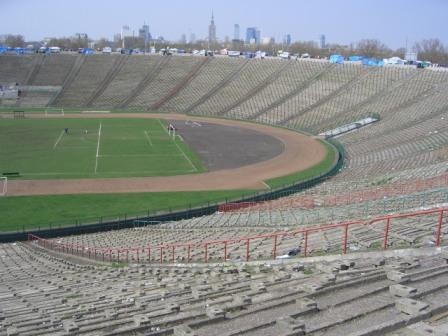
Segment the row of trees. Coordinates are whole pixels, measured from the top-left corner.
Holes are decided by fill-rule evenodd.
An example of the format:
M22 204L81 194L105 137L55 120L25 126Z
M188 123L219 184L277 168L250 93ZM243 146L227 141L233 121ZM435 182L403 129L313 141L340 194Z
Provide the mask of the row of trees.
M333 54L340 54L346 57L353 55L360 55L377 58L388 58L394 56L404 58L406 50L402 48L395 50L388 47L380 41L375 39L362 39L358 43L347 46L336 44L331 44L322 49L317 47L314 42L299 41L287 46L277 43L272 42L265 45L246 45L241 41L231 41L223 43L214 43L211 45L206 41L197 41L193 43L170 43L169 46L190 51L196 49L207 49L216 50L224 48L231 50L250 51L262 50L275 54L280 50L301 54L308 53L314 57L328 57ZM424 60L440 64L448 64L448 46L446 46L438 39L427 39L414 43L413 50L418 53L419 60ZM95 48L101 48L108 46L117 48L122 46L123 41L119 40L115 42L102 38L96 41L78 35L77 37L64 38L54 38L46 43L50 46L58 46L64 49L76 50L79 48L87 48L93 41ZM149 42L137 37L127 37L123 44L128 48L139 48L143 50L153 45L158 49L167 46L167 41L155 41ZM23 35L6 35L1 42L12 47L25 47L27 44Z

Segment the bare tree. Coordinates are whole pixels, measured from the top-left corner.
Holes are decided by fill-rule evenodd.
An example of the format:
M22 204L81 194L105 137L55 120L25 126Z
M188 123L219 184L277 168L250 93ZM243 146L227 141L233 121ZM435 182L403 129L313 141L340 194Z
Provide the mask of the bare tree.
M101 50L105 47L111 47L113 44L113 42L108 40L109 39L103 38L101 38L95 42L95 47L96 49Z
M358 51L362 56L379 58L383 58L391 56L392 53L390 49L384 44L378 40L374 39L362 39L364 40L360 40L357 44L357 49Z
M447 48L443 45L439 39L428 39L415 43L414 48L418 54L418 58L422 60L426 60L435 63L444 64L448 64L448 52Z
M5 38L5 44L10 47L25 47L25 41L23 36L21 35L7 35Z

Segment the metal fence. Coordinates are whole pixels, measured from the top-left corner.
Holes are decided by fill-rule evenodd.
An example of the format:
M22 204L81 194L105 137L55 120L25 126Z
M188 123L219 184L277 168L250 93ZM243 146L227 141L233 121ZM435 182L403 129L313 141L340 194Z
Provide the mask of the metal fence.
M335 245L339 245L339 252L344 254L348 253L349 240L353 239L351 230L355 228L374 228L381 248L386 250L390 246L389 241L392 229L399 219L424 219L428 224L433 235L435 245L440 247L445 213L448 212L448 208L433 209L400 214L381 216L366 221L360 220L302 228L286 232L275 232L247 237L241 237L229 239L204 241L200 242L185 242L173 244L164 244L141 246L126 248L100 248L78 244L72 244L59 241L45 239L32 234L28 234L28 240L45 248L60 252L96 260L112 262L159 263L187 263L200 261L207 263L215 260L210 260L210 251L213 251L214 255L221 254L217 260L224 262L229 261L228 254L229 248L238 244L243 250L241 261L252 261L251 248L253 244L270 251L268 259L276 259L278 255L277 251L280 239L289 238L296 239L301 247L300 252L303 257L309 256L311 242L316 234L329 233L335 235ZM194 250L196 259L191 258ZM199 255L202 260L198 259Z

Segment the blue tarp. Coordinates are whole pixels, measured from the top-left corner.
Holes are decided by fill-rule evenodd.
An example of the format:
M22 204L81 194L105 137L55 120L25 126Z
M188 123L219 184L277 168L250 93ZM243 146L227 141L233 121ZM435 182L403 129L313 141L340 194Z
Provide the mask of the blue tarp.
M385 61L372 58L365 58L362 60L362 64L367 66L380 67L384 66L384 62Z
M344 57L341 55L331 55L329 60L331 64L332 63L343 64L344 62Z
M89 55L94 53L94 50L89 48L85 48L82 53L86 55Z
M363 58L363 56L353 55L354 56L349 56L349 61L361 61Z

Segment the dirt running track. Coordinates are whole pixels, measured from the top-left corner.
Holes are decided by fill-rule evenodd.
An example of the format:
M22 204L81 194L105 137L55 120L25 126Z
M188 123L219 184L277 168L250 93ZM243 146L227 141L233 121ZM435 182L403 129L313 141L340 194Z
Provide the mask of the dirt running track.
M289 174L306 169L318 163L324 159L326 152L325 147L315 139L289 130L256 124L230 120L197 117L175 114L153 114L129 113L121 114L117 113L109 114L85 113L81 114L68 114L57 118L156 118L172 120L187 120L239 127L258 131L278 139L283 143L284 149L280 154L271 159L238 168L221 170L197 174L163 177L112 178L88 179L27 180L8 180L8 195L39 195L62 194L103 193L146 192L167 191L196 191L242 189L266 189L267 185L263 181L272 178ZM42 115L29 115L33 118L42 118Z

